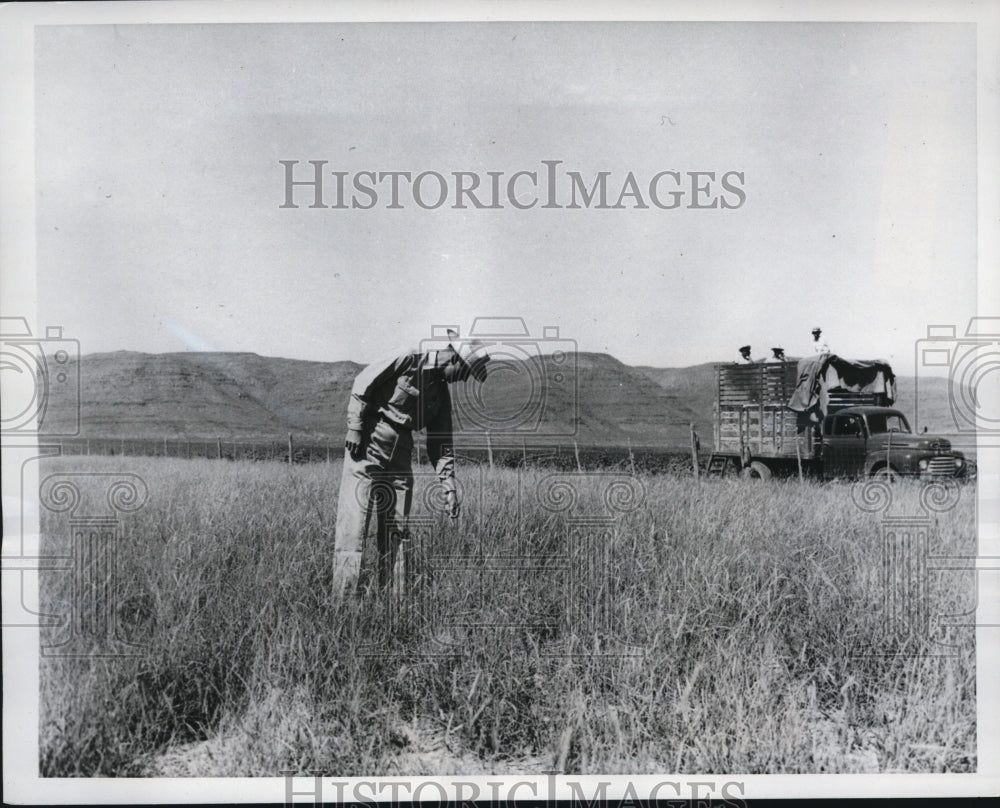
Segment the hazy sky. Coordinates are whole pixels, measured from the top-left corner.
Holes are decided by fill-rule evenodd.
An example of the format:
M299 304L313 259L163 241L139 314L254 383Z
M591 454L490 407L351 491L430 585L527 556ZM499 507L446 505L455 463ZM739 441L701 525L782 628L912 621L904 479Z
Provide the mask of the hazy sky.
M552 325L583 350L606 351L628 363L673 366L730 358L748 341L758 356L775 344L800 354L813 324L823 326L835 353L913 367L913 343L930 324L965 323L976 307L976 30L957 24L721 23L394 24L73 26L36 29L37 268L40 322L63 325L85 353L110 350L221 350L320 360L370 360L396 345L421 340L435 323L469 326L476 316L523 316L533 335ZM574 209L487 210L422 209L407 195L401 209L310 209L311 193L296 191L299 209L285 209L283 161L327 160L326 171L488 172L544 171L543 159L591 180L606 170L612 203L630 170L642 188L658 171L742 172L745 203L733 209L673 209Z

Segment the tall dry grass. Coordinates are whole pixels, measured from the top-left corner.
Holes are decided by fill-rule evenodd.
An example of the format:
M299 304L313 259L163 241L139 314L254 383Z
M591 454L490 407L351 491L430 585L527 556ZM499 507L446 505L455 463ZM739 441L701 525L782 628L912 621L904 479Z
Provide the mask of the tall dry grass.
M137 658L42 659L40 763L43 775L274 775L282 771L321 771L330 775L562 770L566 772L672 772L969 771L975 769L975 656L971 629L937 629L931 640L887 634L883 611L881 516L859 510L846 484L770 483L646 476L640 505L610 525L568 525L566 515L542 508L535 493L549 483L545 470L484 471L482 497L470 490L458 525L432 513L423 534L433 538L414 567L426 574L390 618L378 602L331 597L333 536L340 465L65 457L45 470L131 471L146 480L151 497L144 509L122 519L117 581L119 621L128 637L146 645ZM956 556L975 552L972 488L936 520L934 552ZM959 614L973 607L974 589L962 573L931 573L928 596L933 614ZM572 515L600 515L607 477L589 475L572 482L580 499ZM71 576L53 572L42 580L43 601L56 611L72 597ZM66 548L66 514L42 514L47 546ZM918 491L904 484L893 491L898 512L919 513ZM941 639L953 643L953 653L936 657Z

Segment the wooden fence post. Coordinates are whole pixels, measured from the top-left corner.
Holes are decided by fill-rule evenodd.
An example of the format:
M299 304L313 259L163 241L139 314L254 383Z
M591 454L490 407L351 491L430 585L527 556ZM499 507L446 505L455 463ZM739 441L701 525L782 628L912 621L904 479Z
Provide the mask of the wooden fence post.
M489 466L491 470L494 468L494 462L490 431L486 430L485 434L487 447L488 458Z
M217 440L217 459L222 460L222 453L221 436Z
M627 439L629 459L630 469L631 474L635 475L634 455L632 449L631 440L629 436Z
M690 444L694 476L697 480L700 476L700 471L698 455L698 439L693 421L690 425Z
M576 461L577 471L582 473L582 466L580 458L578 443L575 439L574 442L574 452Z
M293 461L293 440L292 433L288 433L288 461L291 465Z
M527 465L526 444L526 439L522 437L522 451L523 465L526 469Z

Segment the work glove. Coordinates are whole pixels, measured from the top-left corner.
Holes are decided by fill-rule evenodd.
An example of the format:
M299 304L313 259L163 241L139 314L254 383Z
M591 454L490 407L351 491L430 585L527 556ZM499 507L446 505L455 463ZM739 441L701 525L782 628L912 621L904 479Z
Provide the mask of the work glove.
M349 453L351 458L356 461L361 460L364 455L364 449L365 449L363 436L360 430L349 429L345 439L345 447Z
M454 520L458 518L460 513L460 506L457 491L453 490L449 490L446 495L446 509L450 518Z

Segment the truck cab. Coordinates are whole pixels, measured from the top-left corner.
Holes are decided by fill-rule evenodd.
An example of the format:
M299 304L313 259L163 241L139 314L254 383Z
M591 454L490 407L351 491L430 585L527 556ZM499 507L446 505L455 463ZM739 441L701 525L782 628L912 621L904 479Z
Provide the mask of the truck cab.
M827 416L823 422L820 454L823 476L827 479L842 477L899 476L954 477L964 475L966 462L962 453L951 449L950 441L936 435L912 433L904 413L893 408L873 406L855 406L841 409Z

